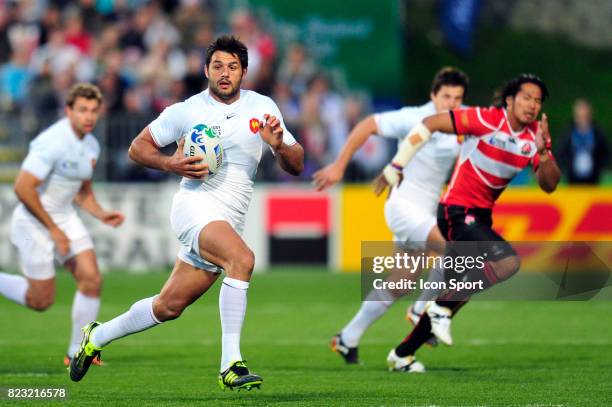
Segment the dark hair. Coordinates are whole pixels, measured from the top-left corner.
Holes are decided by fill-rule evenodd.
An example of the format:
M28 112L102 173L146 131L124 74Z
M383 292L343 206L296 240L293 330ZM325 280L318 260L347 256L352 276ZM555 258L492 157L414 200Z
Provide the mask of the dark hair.
M212 42L207 49L205 62L206 66L209 66L213 55L216 51L221 51L226 52L238 57L241 64L242 69L246 69L248 66L248 54L247 47L238 39L232 35L221 35Z
M435 96L442 86L461 86L464 90L464 96L467 94L469 82L468 76L462 71L456 68L452 67L442 67L436 74L432 82L431 89L431 94L432 92Z
M99 88L93 84L87 83L76 83L70 90L66 100L66 105L71 108L73 107L76 100L79 97L91 100L92 99L96 99L100 105L103 100L102 94Z
M521 89L522 85L526 83L531 83L538 86L540 88L542 95L542 103L549 95L548 90L544 82L537 76L533 74L523 73L506 83L496 97L497 101L496 105L506 108L508 103L506 101L507 97L515 97Z

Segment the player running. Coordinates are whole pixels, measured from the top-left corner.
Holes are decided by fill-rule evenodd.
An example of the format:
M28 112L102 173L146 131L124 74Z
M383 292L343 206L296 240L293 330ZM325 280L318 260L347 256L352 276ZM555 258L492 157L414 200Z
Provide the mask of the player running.
M14 189L20 202L12 214L10 240L17 247L21 271L25 277L0 273L0 294L17 303L37 311L46 311L55 301L55 275L54 258L71 272L78 284L72 307L72 331L64 363L68 366L71 356L78 350L82 337L81 327L98 316L102 278L98 269L93 243L74 206L77 205L104 223L116 227L124 221L124 215L120 212L104 210L98 203L92 189L92 179L94 168L100 152L99 144L92 134L101 110L102 96L98 88L90 84L77 84L70 90L65 107L66 116L39 134L30 144L29 150L16 180Z
M209 82L208 89L164 110L161 115L139 134L130 147L130 157L142 165L184 176L180 189L174 196L171 214L171 224L182 246L170 277L158 295L138 301L125 313L105 323L92 322L85 329L85 337L70 366L70 376L73 381L80 381L86 373L92 361L106 345L119 338L148 329L162 323L179 317L186 307L195 301L213 285L222 271L226 272L219 295L219 304L222 329L222 352L218 382L221 387L252 389L261 385L262 377L250 373L240 352L240 337L247 304L247 291L254 265L254 255L240 236L244 227L245 217L253 189L253 182L265 143L272 149L281 167L291 175L299 175L303 169L303 149L286 129L278 108L272 100L255 92L239 89L247 70L248 55L246 46L234 37L220 36L206 50L205 73ZM204 157L183 158L182 140L174 156L167 156L160 152L160 148L177 141L196 124L205 124L219 135L224 152L224 162L218 173L202 181L208 173L207 165L198 163Z
M414 357L416 350L433 335L440 341L448 345L453 344L450 329L451 319L468 300L470 296L509 278L519 270L520 260L510 244L492 229L492 209L496 200L514 177L528 165L533 167L540 188L549 194L555 190L560 178L560 171L552 156L547 117L544 113L539 123L537 119L548 93L546 86L538 77L528 74L522 74L506 84L501 95L501 105L497 107L481 107L457 109L427 117L412 130L400 147L391 164L387 165L377 180L376 192L380 194L388 185L395 186L401 183L402 168L410 161L415 152L432 138L432 132L439 132L470 135L465 140L447 191L442 198L438 211L438 227L448 241L467 242L479 242L477 255L484 255L487 259L482 269L476 268L462 274L446 269L446 278L461 278L465 281L477 283L482 280L482 289L475 289L469 292L447 292L436 301L428 303L426 311L409 336L399 345L390 351L387 360L390 370L411 371L410 366L417 363Z
M442 189L460 148L457 138L435 132L432 137L432 141L423 148L403 171L404 180L398 188L392 190L385 204L385 217L387 225L394 235L394 240L402 247L412 251L432 250L443 253L440 247L445 242L437 227L435 214ZM433 79L430 95L430 102L418 107L405 107L401 109L368 116L353 129L336 161L314 174L314 183L320 191L342 180L346 168L355 152L364 144L368 137L374 134L398 139L398 145L407 133L424 118L433 114L460 107L468 89L468 77L458 69L446 67L440 70ZM360 309L350 322L331 340L331 347L348 363L358 363L358 347L361 337L370 326L387 311L392 304L407 292L380 290L373 290L362 303ZM425 290L415 304L409 308L407 316L413 324L418 322L427 300L435 298L436 290ZM440 270L432 269L430 273L430 281L443 281L443 275Z

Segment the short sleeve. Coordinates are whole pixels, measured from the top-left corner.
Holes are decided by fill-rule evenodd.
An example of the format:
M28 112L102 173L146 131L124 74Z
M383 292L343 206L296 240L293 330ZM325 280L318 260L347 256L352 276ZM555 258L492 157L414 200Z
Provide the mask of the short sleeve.
M152 122L149 125L149 129L154 140L159 147L164 147L180 139L183 134L189 129L185 126L188 126L190 122L187 118L187 115L185 102L181 102L172 105L163 110L161 114Z
M374 115L379 135L388 138L402 138L408 134L412 128L422 121L424 117L419 108L415 107L404 107L404 108L397 110L379 113Z
M467 107L469 108L454 109L450 112L456 134L480 136L483 135L488 134L498 129L502 113L501 109L495 108Z
M52 170L56 163L60 158L61 152L56 146L50 143L45 143L43 139L37 138L30 143L30 148L21 168L30 173L40 180L44 180Z
M283 129L283 144L290 146L296 144L297 142L293 135L289 131L286 127L280 110L276 104L272 99L268 98L269 104L269 114L275 116L280 120L281 126Z

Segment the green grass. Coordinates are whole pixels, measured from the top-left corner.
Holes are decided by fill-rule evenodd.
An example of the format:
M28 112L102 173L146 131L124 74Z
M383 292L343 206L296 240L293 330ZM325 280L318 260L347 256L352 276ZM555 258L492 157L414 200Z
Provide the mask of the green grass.
M110 344L102 354L108 366L93 367L82 383L71 383L61 363L69 330L69 316L74 284L64 271L58 275L58 300L52 309L40 315L0 298L0 386L67 386L70 394L68 401L53 402L0 400L0 405L148 406L171 405L267 405L466 406L600 406L612 404L612 303L606 302L473 302L457 317L453 327L456 345L451 348L423 349L418 355L429 371L423 375L387 373L384 362L387 352L409 332L403 314L406 303L398 304L365 334L360 351L363 365L346 367L327 347L327 342L355 312L359 303L359 276L302 270L275 272L256 275L249 291L249 306L243 334L243 353L253 371L265 377L261 391L221 392L216 384L220 347L220 331L217 306L218 286L190 307L180 319ZM106 320L126 310L135 300L157 293L167 275L163 273L142 275L107 274L100 319Z

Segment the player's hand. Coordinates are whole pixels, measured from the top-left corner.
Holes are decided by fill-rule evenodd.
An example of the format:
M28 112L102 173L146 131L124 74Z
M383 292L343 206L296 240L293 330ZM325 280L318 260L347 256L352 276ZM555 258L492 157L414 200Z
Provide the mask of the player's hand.
M61 255L59 256L64 256L68 255L70 247L70 242L68 238L65 233L56 226L49 229L50 235L53 241L57 251Z
M380 196L384 192L387 187L399 186L403 180L403 172L401 168L391 163L386 166L383 171L373 182L373 186L374 192L376 196Z
M537 149L537 154L543 154L551 148L551 138L548 124L547 115L543 112L541 120L539 123L538 129L535 136L535 141Z
M319 192L320 191L337 183L341 180L344 174L344 170L341 165L335 162L314 173L313 178L313 184Z
M111 211L107 212L105 211L99 218L103 223L113 227L117 227L121 225L124 221L126 216L122 213L118 211Z
M201 162L205 157L198 155L191 157L184 157L183 155L184 137L178 142L178 147L174 154L168 158L168 160L165 165L166 171L185 177L192 179L201 179L209 173L207 164Z
M279 119L272 115L264 114L265 123L259 122L260 133L262 140L271 146L274 150L278 149L281 145L283 140L283 129L280 123Z
M375 196L380 196L386 189L389 185L383 174L381 172L375 179L372 184Z

